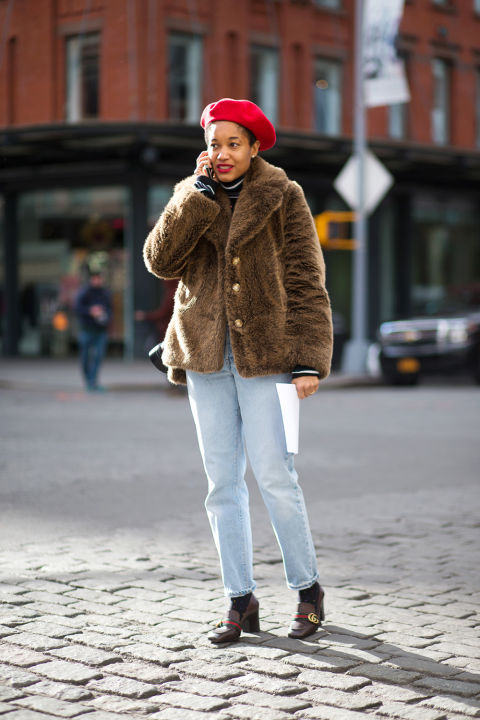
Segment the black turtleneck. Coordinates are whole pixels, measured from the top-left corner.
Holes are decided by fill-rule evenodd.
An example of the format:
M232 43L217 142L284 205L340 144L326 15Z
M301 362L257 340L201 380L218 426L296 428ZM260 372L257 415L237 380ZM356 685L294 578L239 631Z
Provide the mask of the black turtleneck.
M229 198L232 210L233 211L234 207L242 189L245 176L245 174L234 180L227 182L219 182L220 185L224 190Z
M225 191L230 201L232 212L243 185L245 174L234 180L226 182L216 181L209 177L203 175L198 177L194 184L197 189L212 199L215 199L216 193L219 186Z

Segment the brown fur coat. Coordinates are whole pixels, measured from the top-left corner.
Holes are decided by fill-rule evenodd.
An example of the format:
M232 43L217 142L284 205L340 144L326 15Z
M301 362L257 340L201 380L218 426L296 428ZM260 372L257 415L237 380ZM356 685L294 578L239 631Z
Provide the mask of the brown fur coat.
M177 185L173 195L145 242L144 257L147 268L160 278L181 278L175 298L175 309L166 334L163 362L169 366L169 379L176 383L185 383L185 369L206 373L222 370L227 323L229 328L236 367L243 377L291 372L296 365L310 366L318 370L322 378L329 374L332 349L332 327L330 303L325 286L325 266L312 218L301 187L287 177L284 171L257 157L251 163L232 216L228 197L220 187L214 201L194 188L195 176L188 177Z

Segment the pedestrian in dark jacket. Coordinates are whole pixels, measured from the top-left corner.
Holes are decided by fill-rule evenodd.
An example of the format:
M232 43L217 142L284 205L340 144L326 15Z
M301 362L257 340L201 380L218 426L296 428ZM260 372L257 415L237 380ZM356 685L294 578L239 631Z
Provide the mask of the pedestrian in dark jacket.
M301 188L282 171L257 155L275 144L275 130L261 110L251 102L226 98L206 107L201 118L208 149L199 155L194 175L180 182L145 244L144 257L148 269L161 278L180 277L172 320L168 327L163 358L173 382L186 383L208 481L207 510L220 560L225 591L231 602L227 617L208 637L215 645L239 639L242 629L258 630L259 605L253 593L252 545L247 486L244 479L246 460L244 443L280 546L288 585L299 592L299 604L288 634L300 639L315 632L323 615L323 590L319 585L315 553L303 496L295 471L293 455L287 452L276 382L293 382L301 399L313 394L329 371L332 351L332 325L330 304L325 285L325 267L313 220Z
M163 342L167 328L172 316L174 305L174 298L178 283L178 280L164 280L163 287L164 292L160 306L154 310L149 311L137 310L135 313L135 319L138 321L144 321L151 322L155 326L157 342Z
M102 274L94 272L90 274L89 283L79 290L75 304L75 311L79 320L79 342L81 366L87 391L101 391L105 389L98 383L98 376L101 364L105 354L108 340L108 327L111 319L112 311L111 296L109 291L104 286Z

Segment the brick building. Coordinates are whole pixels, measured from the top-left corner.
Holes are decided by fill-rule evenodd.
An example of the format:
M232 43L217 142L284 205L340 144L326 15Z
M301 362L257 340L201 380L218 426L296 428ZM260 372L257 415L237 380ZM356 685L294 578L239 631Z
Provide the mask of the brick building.
M191 172L204 141L197 121L204 104L223 96L246 97L259 103L278 128L278 143L265 157L302 184L314 213L346 208L332 185L352 150L354 0L0 0L0 182L2 347L6 354L62 354L72 349L75 327L72 317L69 333L54 330L52 316L59 307L71 316L71 304L87 264L103 268L114 295L113 346L129 355L143 354L149 342L148 329L134 321L134 309L153 309L161 300L162 284L146 273L141 254L144 237L164 205L175 182ZM405 60L411 95L410 104L368 110L368 144L395 177L395 184L369 222L369 327L372 338L378 322L475 289L480 280L480 0L407 0L397 45ZM329 287L336 315L350 325L352 253L348 250L325 247Z

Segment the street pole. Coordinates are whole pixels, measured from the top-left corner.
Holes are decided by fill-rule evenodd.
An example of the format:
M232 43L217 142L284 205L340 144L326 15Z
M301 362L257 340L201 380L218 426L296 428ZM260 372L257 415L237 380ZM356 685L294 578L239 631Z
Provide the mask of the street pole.
M368 349L366 316L367 316L367 216L365 210L365 191L366 121L364 96L363 53L364 34L363 29L364 0L356 0L355 25L354 88L354 154L357 160L358 183L358 193L355 226L355 248L353 252L352 302L351 311L351 338L346 344L343 358L342 371L348 374L362 375L366 373L366 362Z

